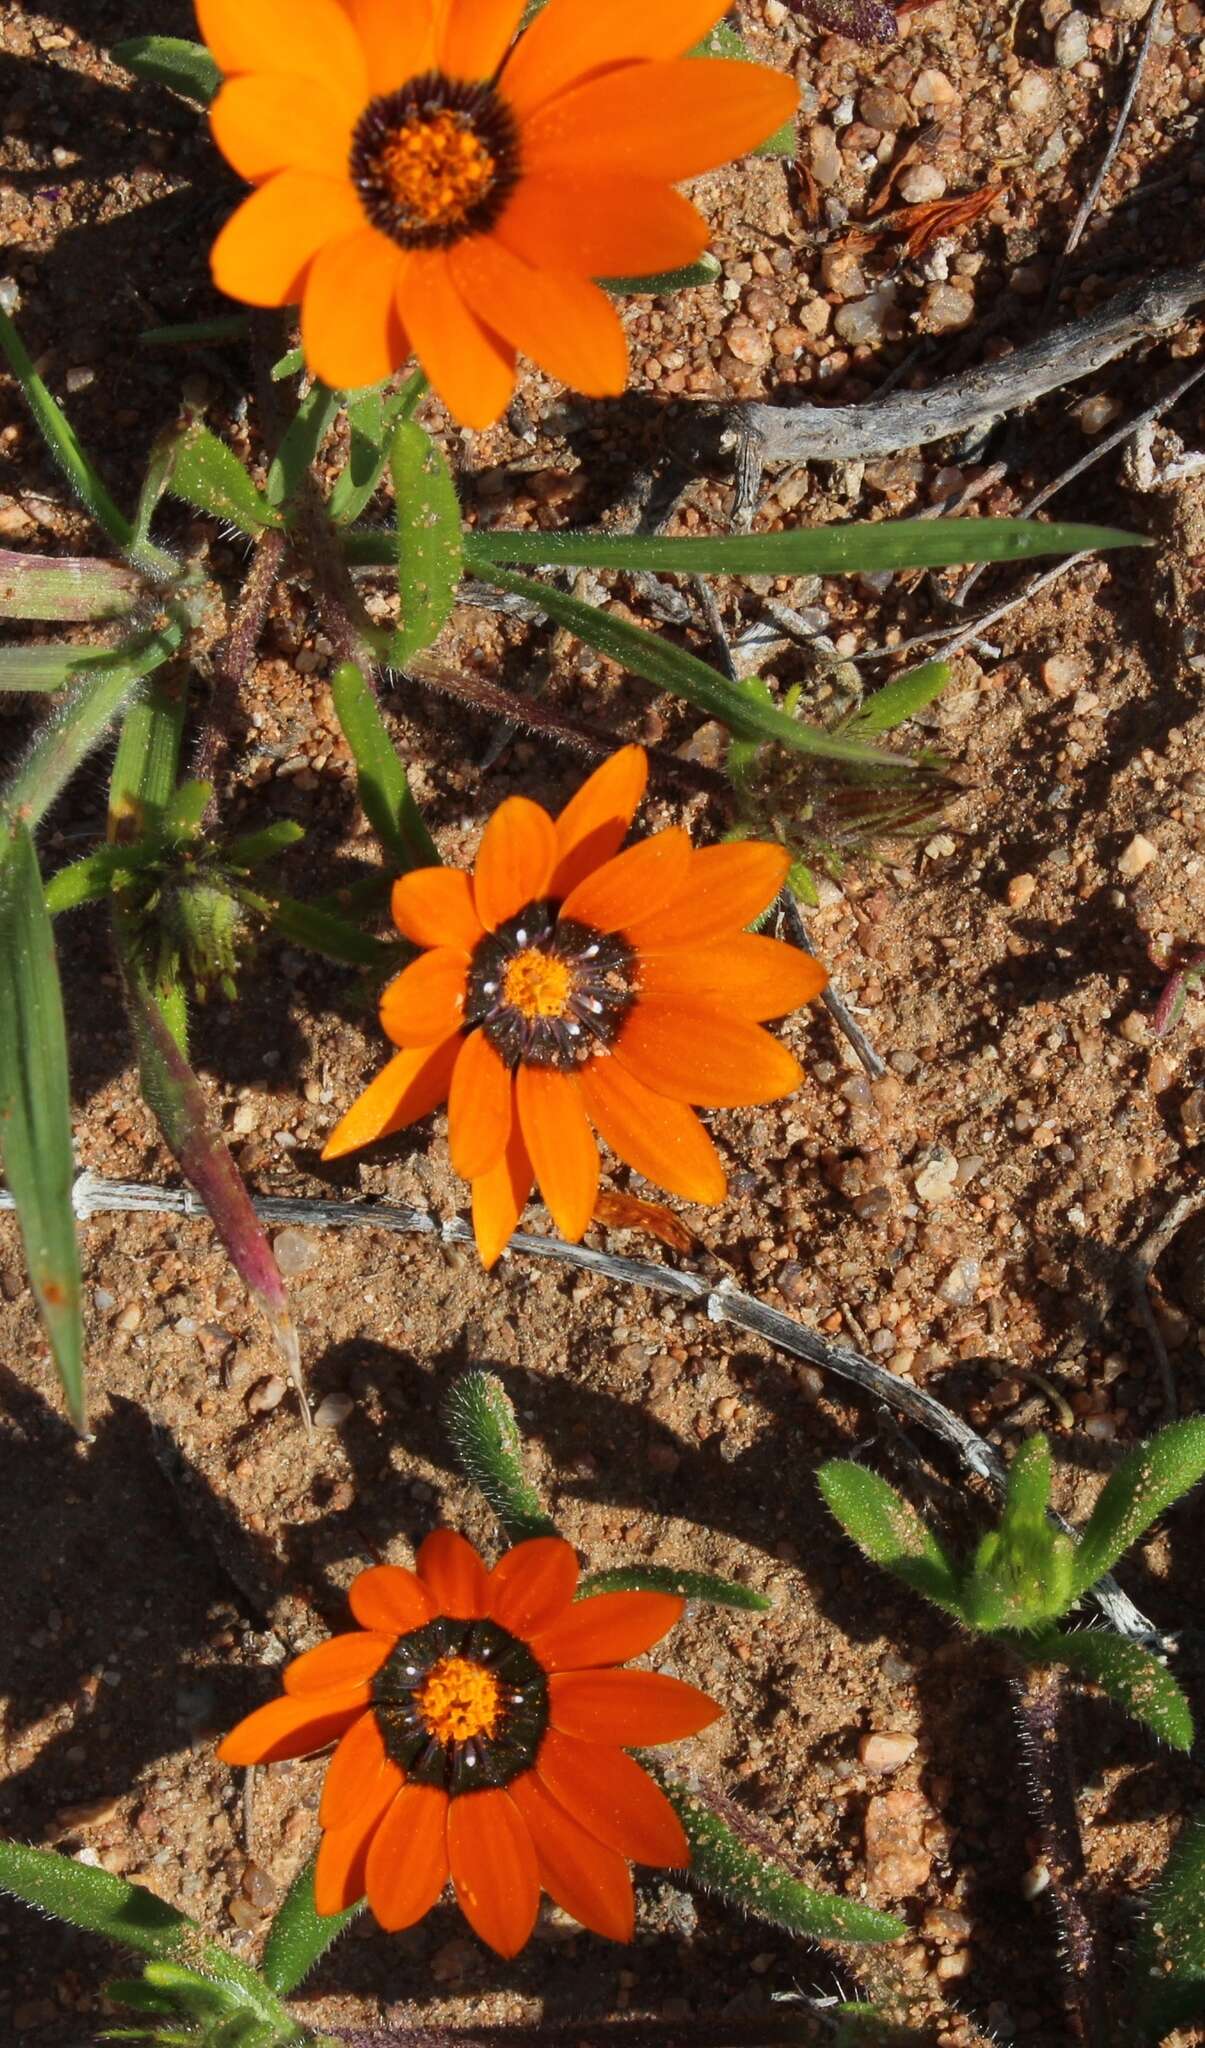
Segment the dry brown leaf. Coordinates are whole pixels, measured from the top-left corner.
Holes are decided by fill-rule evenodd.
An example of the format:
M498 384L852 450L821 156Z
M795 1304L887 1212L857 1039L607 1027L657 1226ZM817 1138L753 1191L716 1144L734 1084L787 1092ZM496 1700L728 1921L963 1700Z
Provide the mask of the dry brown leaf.
M664 1205L615 1191L606 1191L599 1194L593 1220L604 1227L633 1229L652 1235L671 1248L688 1255L698 1248L698 1240L683 1222Z

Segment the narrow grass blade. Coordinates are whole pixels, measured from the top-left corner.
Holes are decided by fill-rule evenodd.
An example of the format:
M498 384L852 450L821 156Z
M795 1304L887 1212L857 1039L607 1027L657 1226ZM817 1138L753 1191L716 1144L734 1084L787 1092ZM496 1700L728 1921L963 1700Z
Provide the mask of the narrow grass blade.
M184 1057L127 947L123 947L121 964L139 1060L142 1092L178 1165L201 1198L234 1267L264 1312L302 1403L303 1414L308 1422L308 1406L302 1385L299 1347L284 1285L266 1235L255 1214L245 1186L221 1134L211 1118L200 1084Z
M847 722L846 730L862 736L877 735L891 731L936 700L949 683L952 672L947 663L936 659L894 678L862 703Z
M498 1376L475 1370L456 1381L445 1402L443 1420L461 1468L491 1506L511 1544L542 1535L558 1533L522 1467L523 1448L513 1406Z
M218 344L245 339L250 335L250 318L245 315L228 315L201 321L160 326L142 331L138 337L140 345L149 347Z
M637 569L695 574L842 574L1031 559L1044 555L1147 545L1145 539L1108 527L1028 520L986 519L887 520L760 534L693 537L621 536L577 532L474 532L465 534L465 565L482 576L494 565L511 564L556 568Z
M108 653L107 647L59 644L0 647L0 690L16 692L51 693L67 688L84 666Z
M53 710L36 732L24 759L0 793L0 816L20 816L34 829L82 761L86 758L142 684L143 678L170 657L181 644L184 629L171 622L161 630L98 661Z
M315 1859L311 1858L296 1878L277 1913L267 1935L260 1970L271 1991L284 1998L293 1992L303 1981L327 1949L363 1908L358 1904L334 1915L320 1916L315 1909L313 1884Z
M300 404L283 437L269 469L267 484L267 500L277 511L293 502L304 478L308 473L332 425L340 404L340 395L319 382L315 382Z
M1076 1593L1083 1593L1105 1574L1171 1504L1195 1486L1205 1473L1205 1418L1195 1417L1170 1425L1150 1441L1131 1452L1111 1475L1084 1529L1073 1562L1073 1585Z
M772 1601L756 1589L703 1572L650 1565L642 1565L606 1570L592 1574L580 1581L575 1598L581 1599L604 1593L623 1591L647 1591L678 1595L689 1600L699 1600L732 1608L761 1612L771 1610Z
M0 548L0 618L69 624L119 617L129 612L137 601L141 586L139 577L127 567L98 558L79 558L33 555Z
M23 823L11 830L0 847L0 1155L18 1214L30 1280L74 1424L82 1434L86 1427L81 1274L72 1198L74 1170L66 1032L51 923L32 837Z
M1184 1823L1153 1892L1139 1934L1132 1993L1137 2012L1135 2038L1152 2048L1174 2030L1205 2020L1205 1819L1198 1815Z
M114 502L62 410L35 369L19 333L9 316L0 310L0 346L46 444L82 504L109 537L124 552L134 539L134 528Z
M198 420L187 428L176 443L168 486L172 494L200 510L229 523L252 538L268 527L281 524L279 515L254 483L234 452Z
M395 429L390 458L396 503L397 572L401 619L393 657L399 666L433 643L450 614L463 566L463 545L460 509L453 480L443 455L430 436L412 420L402 420Z
M695 263L671 271L628 277L610 277L598 280L605 289L617 295L664 295L682 290L711 286L722 275L722 266L706 251Z
M737 737L760 743L772 740L799 752L907 774L912 766L906 758L888 754L855 739L807 725L773 704L763 684L758 690L740 685L663 637L631 625L556 588L491 566L481 567L486 581L534 603L548 616L612 660L663 689L681 696L707 717L721 722Z
M833 1516L865 1555L946 1611L962 1619L963 1610L955 1568L924 1521L890 1485L868 1469L848 1460L829 1460L817 1473L818 1486Z
M898 1940L908 1931L900 1920L848 1898L817 1892L793 1877L780 1863L743 1841L712 1806L679 1784L662 1779L663 1787L685 1830L691 1847L690 1882L714 1893L766 1921L812 1939L851 1943L877 1943Z
M1154 1656L1139 1645L1106 1629L1086 1629L1064 1634L1052 1628L1035 1637L1020 1636L1016 1645L1028 1662L1060 1664L1078 1676L1098 1685L1118 1705L1176 1751L1187 1752L1191 1749L1195 1731L1189 1703L1176 1680Z
M338 668L331 684L335 709L356 765L361 806L385 848L401 869L440 865L439 854L410 791L406 773L388 735L374 696L356 664L347 662Z
M187 39L144 33L113 45L110 55L114 60L144 81L167 88L203 107L208 105L219 89L222 75L205 45Z
M175 788L187 698L187 677L181 674L169 679L154 679L145 695L126 712L111 775L107 829L110 842L125 843L139 839L158 824Z
M239 890L241 899L264 916L272 930L282 939L344 965L367 968L382 973L398 968L398 954L395 947L361 931L338 915L292 898Z

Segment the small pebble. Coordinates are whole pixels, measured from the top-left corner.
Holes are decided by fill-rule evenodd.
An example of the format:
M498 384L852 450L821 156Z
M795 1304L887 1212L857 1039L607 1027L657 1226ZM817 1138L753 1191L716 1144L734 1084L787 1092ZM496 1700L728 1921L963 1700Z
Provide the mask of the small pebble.
M883 1732L864 1735L859 1742L858 1750L859 1760L866 1769L879 1773L890 1773L900 1768L910 1760L917 1748L917 1737L904 1732Z
M1057 66L1063 69L1072 69L1087 58L1089 51L1089 24L1088 17L1076 9L1064 16L1059 23L1054 35L1054 53Z
M1036 1863L1027 1870L1022 1878L1020 1886L1022 1897L1028 1901L1035 1899L1049 1887L1051 1880L1050 1871L1044 1863Z
M333 1393L326 1396L314 1412L313 1419L316 1428L333 1429L339 1427L352 1412L355 1404L351 1397L342 1393Z
M308 1270L315 1262L319 1253L318 1240L311 1234L295 1228L287 1227L278 1232L273 1241L273 1251L282 1274L295 1275Z
M927 333L955 332L970 326L975 314L975 303L971 292L951 283L937 283L928 290L915 318L915 324L919 331Z
M836 184L842 172L842 160L833 129L820 123L811 129L808 144L810 168L817 184L824 189Z
M287 1382L280 1375L269 1375L258 1381L246 1395L246 1406L251 1413L260 1414L270 1412L280 1404L287 1390Z
M945 195L947 188L946 178L934 164L920 163L910 166L901 176L897 185L898 196L906 203L918 204L936 201Z
M938 1145L930 1149L914 1180L915 1192L928 1205L938 1205L948 1199L955 1187L958 1168L957 1158L946 1148Z
M884 285L863 298L841 306L836 313L833 324L836 334L844 341L854 346L872 343L882 338L884 319L896 302L895 286Z
M957 1260L950 1269L941 1285L940 1292L944 1301L957 1306L968 1306L974 1301L980 1278L981 1269L979 1260L969 1255Z
M1102 431L1119 417L1122 409L1119 400L1112 395L1101 393L1086 399L1075 410L1082 432L1087 435L1094 436Z
M1157 857L1158 848L1144 834L1136 833L1117 860L1117 872L1125 880L1135 880Z
M1007 901L1010 908L1024 908L1032 899L1038 886L1037 879L1032 873L1024 872L1011 878L1007 887Z

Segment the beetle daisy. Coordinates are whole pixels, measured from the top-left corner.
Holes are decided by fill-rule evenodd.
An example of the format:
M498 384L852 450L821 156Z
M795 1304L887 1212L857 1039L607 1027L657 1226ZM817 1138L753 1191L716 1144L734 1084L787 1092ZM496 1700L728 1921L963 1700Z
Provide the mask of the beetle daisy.
M747 933L784 883L791 856L779 845L745 841L694 850L685 831L673 826L618 852L644 790L648 762L642 748L629 745L599 767L556 819L525 797L508 798L493 815L480 843L473 877L447 867L411 871L393 887L393 915L402 934L426 950L385 989L379 1017L399 1052L351 1107L329 1138L322 1157L330 1160L407 1126L447 1098L452 1164L471 1184L475 1235L484 1264L496 1262L536 1182L561 1234L577 1242L594 1213L599 1180L598 1135L627 1165L668 1191L697 1202L721 1202L727 1182L711 1139L690 1104L718 1107L760 1103L791 1093L803 1078L795 1055L761 1026L817 996L827 977L817 962L784 943Z
M526 0L196 0L201 32L226 80L210 111L214 138L231 165L256 188L220 234L211 257L216 284L232 297L263 307L301 303L302 340L309 368L332 388L375 385L415 353L435 388L462 424L483 428L501 414L514 390L516 350L587 395L617 395L627 380L623 324L595 277L647 275L693 262L707 244L707 223L672 185L753 148L790 117L798 96L792 80L756 64L683 58L727 10L725 0L552 0L516 42Z
M671 1804L625 1749L674 1741L708 1726L722 1711L708 1696L673 1677L615 1666L650 1649L681 1616L682 1599L647 1591L607 1593L574 1603L579 1566L571 1546L555 1536L520 1543L488 1571L474 1548L457 1533L441 1528L423 1541L414 1570L376 1566L358 1575L348 1596L358 1631L329 1639L285 1668L284 1695L245 1718L219 1746L228 1764L260 1764L308 1754L336 1741L318 1810L322 1836L314 1875L317 1912L332 1915L365 1896L380 1926L392 1932L415 1924L434 1906L450 1877L462 1912L482 1939L507 1958L523 1947L535 1922L541 1888L583 1926L618 1941L631 1939L635 1914L629 1862L675 1868L689 1863L689 1845Z

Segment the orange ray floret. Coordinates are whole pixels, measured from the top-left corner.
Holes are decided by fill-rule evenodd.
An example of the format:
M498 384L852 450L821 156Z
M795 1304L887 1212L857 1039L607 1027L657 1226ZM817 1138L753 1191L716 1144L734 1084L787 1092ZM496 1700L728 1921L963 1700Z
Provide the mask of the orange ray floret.
M553 0L516 41L523 0L196 0L200 30L225 78L210 115L219 150L254 189L217 238L211 264L220 289L255 306L299 304L308 367L334 389L376 384L416 353L435 388L463 425L485 427L503 411L514 389L516 350L591 396L617 395L626 384L627 356L623 324L597 277L650 275L694 262L707 244L707 223L672 186L757 145L790 118L798 98L792 80L757 64L689 58L690 51L726 10L720 0Z
M314 1896L319 1915L337 1914L364 1896L381 1927L393 1932L413 1925L437 1902L449 1880L469 1925L501 1956L514 1956L532 1932L542 1888L584 1926L617 1941L630 1940L635 1916L630 1863L677 1869L689 1863L689 1845L673 1805L625 1748L674 1741L711 1723L722 1710L707 1696L673 1677L617 1666L652 1647L681 1618L683 1600L662 1593L618 1592L579 1599L577 1554L560 1537L537 1537L506 1551L490 1572L465 1538L440 1528L421 1545L414 1570L378 1565L358 1575L349 1594L353 1615L367 1626L319 1645L285 1667L284 1695L250 1714L219 1746L226 1763L250 1764L306 1755L336 1743L321 1795Z
M505 800L485 826L472 878L441 867L412 872L395 884L392 909L401 932L424 950L386 989L379 1008L383 1028L402 1050L339 1121L322 1155L331 1159L415 1121L446 1097L452 1166L471 1183L474 1232L483 1263L493 1265L509 1239L536 1182L562 1236L578 1241L596 1212L600 1169L598 1140L645 1179L686 1200L716 1204L726 1193L725 1169L695 1109L766 1102L795 1090L803 1077L796 1057L763 1026L820 994L825 970L791 946L744 929L763 915L785 881L791 858L783 847L750 840L693 851L687 833L673 826L620 850L646 786L644 750L629 745L606 760L555 818L521 796Z

